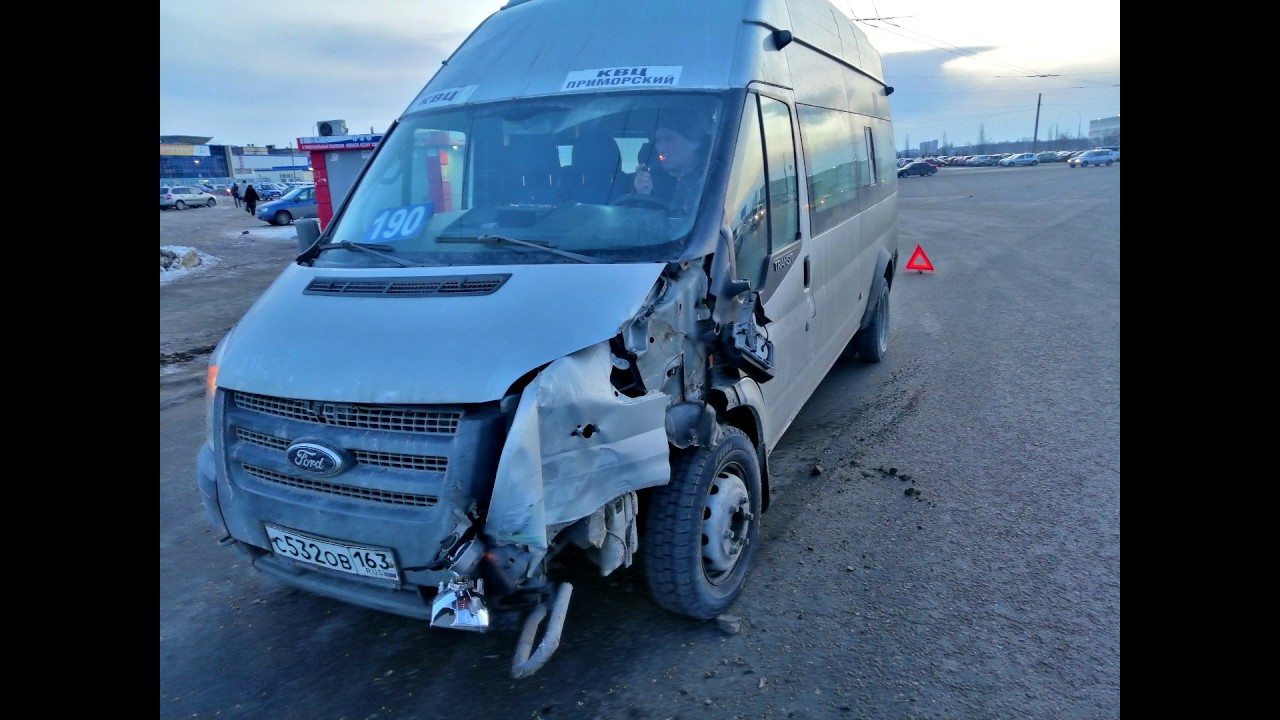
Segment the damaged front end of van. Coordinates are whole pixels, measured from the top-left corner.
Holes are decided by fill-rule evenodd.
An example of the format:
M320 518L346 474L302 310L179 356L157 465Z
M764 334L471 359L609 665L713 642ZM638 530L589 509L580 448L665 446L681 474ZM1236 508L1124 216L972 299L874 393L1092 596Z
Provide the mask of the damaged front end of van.
M550 271L507 314L508 328L483 327L485 352L466 352L458 344L480 342L465 298L440 297L422 287L457 282L445 276L349 279L339 287L315 268L291 267L223 342L212 360L209 393L211 438L199 456L200 487L209 519L260 571L308 590L364 606L430 621L436 627L475 631L489 629L491 611L532 607L511 670L519 678L544 664L557 645L572 588L549 572L551 559L573 546L604 575L631 565L641 545L637 523L644 491L670 483L673 454L719 443L718 417L749 390L731 382L719 393L711 385L727 380L711 366L717 341L706 300L706 276L696 264L633 267L608 283L616 290L637 290L644 281L653 285L612 336L545 362L538 360L557 352L535 336L549 334L514 309L546 293L566 299L554 311L572 325L589 326L623 307L573 308L571 279ZM738 460L754 477L736 479L730 493L703 498L719 539L681 568L684 573L705 562L722 576L747 562L761 503L758 464ZM462 391L470 383L484 384L531 363L493 402ZM375 342L382 329L369 315L400 314L395 343ZM443 324L421 306L434 302L459 305L442 313L456 320ZM283 342L291 349L288 360L270 349ZM547 615L542 642L532 640ZM328 392L299 392L301 387L326 387ZM520 285L518 271L503 284Z
M728 257L728 234L714 231L697 247L696 207L673 208L654 203L567 200L574 177L547 177L545 188L510 179L521 169L497 150L540 142L552 153L585 131L517 132L530 124L529 104L509 103L484 110L439 112L393 127L340 216L286 269L221 343L212 357L208 392L210 438L200 454L199 483L210 522L267 575L320 594L458 630L485 631L495 611L528 611L511 670L519 678L541 667L557 646L572 588L552 575L552 560L571 548L604 575L631 566L642 545L638 516L650 511L648 537L667 537L650 557L650 581L660 604L684 615L712 618L736 598L752 554L763 501L757 383L738 368L744 347L758 377L769 370L771 350L746 283L728 283L733 271L712 256ZM647 95L624 107L608 100L617 123L647 113L650 132L676 98ZM583 95L556 108L536 107L557 120L532 122L535 129L563 123L595 102ZM700 96L709 137L723 111L720 97ZM443 156L463 173L454 191L437 174ZM691 571L703 578L693 590L669 592ZM711 160L708 146L694 180L705 185ZM403 202L411 188L422 188L421 202ZM609 183L633 182L619 171Z

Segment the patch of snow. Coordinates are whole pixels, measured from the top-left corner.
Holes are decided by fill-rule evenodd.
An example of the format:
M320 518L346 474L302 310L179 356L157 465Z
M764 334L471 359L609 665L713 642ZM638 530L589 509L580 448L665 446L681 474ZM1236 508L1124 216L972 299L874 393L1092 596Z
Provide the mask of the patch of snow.
M286 225L276 226L264 224L262 227L256 228L249 231L239 230L225 233L224 237L235 239L238 238L250 238L256 236L260 236L268 238L292 238L296 236L296 225Z
M164 284L181 277L202 271L218 263L220 259L197 250L186 246L161 246L160 250L172 252L180 261L169 264L162 263L160 269L160 283ZM200 262L190 267L185 266L180 260L192 251Z

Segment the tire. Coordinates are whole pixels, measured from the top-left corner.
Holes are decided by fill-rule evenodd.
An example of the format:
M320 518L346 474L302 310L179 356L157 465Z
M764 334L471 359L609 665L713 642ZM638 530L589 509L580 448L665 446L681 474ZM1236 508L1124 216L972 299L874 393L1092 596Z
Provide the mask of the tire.
M863 363L880 363L887 353L888 345L889 321L889 284L885 282L880 285L880 292L877 298L871 321L868 326L858 331L854 336L852 344L857 357Z
M272 220L272 224L277 225L288 225L292 223L293 219L290 213L284 210L280 210L275 213Z
M1109 160L1104 164L1108 167L1110 167L1113 163L1113 161Z
M1032 166L1036 166L1039 164L1038 160L1034 160L1029 164Z
M216 199L211 198L205 203L206 207L212 208L217 205Z
M186 205L184 201L179 200L174 203L174 209L180 211L185 209Z
M756 451L748 437L739 429L723 425L720 443L713 448L701 447L672 451L673 477L667 485L655 488L650 496L643 548L645 573L653 600L662 608L676 614L702 620L713 619L730 607L741 593L758 544L762 500L761 479ZM719 543L710 542L709 533L720 537Z

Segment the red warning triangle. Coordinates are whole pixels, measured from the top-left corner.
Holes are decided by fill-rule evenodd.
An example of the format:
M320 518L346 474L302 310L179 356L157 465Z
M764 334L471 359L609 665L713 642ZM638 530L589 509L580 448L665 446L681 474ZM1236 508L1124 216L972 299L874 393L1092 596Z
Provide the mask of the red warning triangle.
M926 271L934 272L934 268L922 249L918 244L906 267L907 270Z

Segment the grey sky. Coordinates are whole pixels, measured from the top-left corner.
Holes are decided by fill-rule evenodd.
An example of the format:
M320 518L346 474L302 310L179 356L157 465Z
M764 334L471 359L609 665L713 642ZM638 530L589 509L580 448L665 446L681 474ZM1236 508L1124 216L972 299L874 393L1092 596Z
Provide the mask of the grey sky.
M471 29L506 0L292 0L196 2L189 0L160 0L160 135L211 135L215 144L287 146L298 138L317 135L315 124L322 120L345 119L350 133L381 132L399 115ZM1069 7L1022 0L980 0L962 5L949 0L836 0L832 3L849 17L871 19L858 23L883 55L887 80L897 89L891 100L898 149L930 139L957 144L1030 138L1048 139L1055 128L1065 135L1087 134L1089 120L1120 114L1119 0L1078 0ZM1037 98L1041 102L1039 128L1035 128Z

